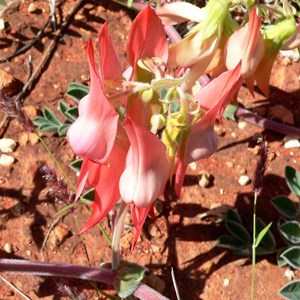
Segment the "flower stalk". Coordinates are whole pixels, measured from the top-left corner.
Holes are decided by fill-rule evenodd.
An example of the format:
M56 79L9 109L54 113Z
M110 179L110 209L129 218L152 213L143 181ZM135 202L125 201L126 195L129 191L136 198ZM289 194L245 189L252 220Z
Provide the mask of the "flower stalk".
M120 241L122 232L124 227L124 223L126 215L128 209L128 205L124 202L122 200L118 209L117 215L115 220L113 236L112 241L112 268L113 270L117 270L120 264L121 258L121 250Z

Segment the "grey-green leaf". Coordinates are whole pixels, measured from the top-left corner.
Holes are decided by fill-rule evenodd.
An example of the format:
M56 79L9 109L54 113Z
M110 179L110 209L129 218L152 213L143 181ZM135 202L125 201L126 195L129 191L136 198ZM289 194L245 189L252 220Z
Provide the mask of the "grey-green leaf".
M74 100L78 102L85 96L89 93L89 87L81 84L80 83L72 82L73 83L69 83L68 88L66 94L73 98Z
M291 266L296 269L300 269L300 246L292 246L283 252L280 256Z
M245 247L245 244L238 239L232 236L226 235L222 235L224 236L220 236L217 241L217 246L220 247L233 250L233 251L241 249Z
M300 197L300 176L294 168L290 166L286 166L285 171L286 182L293 193L298 197Z
M251 241L251 237L250 235L244 226L236 222L232 221L230 221L226 219L225 221L225 225L227 229L234 237L238 239L246 245L250 243Z
M78 159L74 161L69 165L73 170L76 170L74 171L79 172L81 168L83 160L82 159Z
M300 244L300 225L298 221L287 221L279 226L279 230L282 235L289 243L296 244Z
M59 126L63 124L58 120L58 119L54 113L53 111L46 107L43 111L43 116L51 123Z
M300 282L299 280L286 284L278 293L287 299L292 300L299 300L300 298Z
M271 200L271 202L276 209L280 213L284 216L291 219L295 219L297 217L298 211L297 213L297 208L293 201L288 198L289 197L283 196L277 196Z

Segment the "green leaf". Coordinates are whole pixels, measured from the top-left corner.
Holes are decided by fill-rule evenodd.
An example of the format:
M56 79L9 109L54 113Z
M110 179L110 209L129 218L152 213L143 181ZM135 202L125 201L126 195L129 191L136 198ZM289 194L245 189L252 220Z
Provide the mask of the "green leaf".
M225 109L223 114L223 118L228 119L235 121L236 121L236 117L235 114L237 110L237 106L235 104L231 103L228 105L227 105L226 109Z
M242 225L242 223L241 219L239 215L236 211L232 209L228 209L226 213L226 220L238 223Z
M222 235L224 236L220 236L217 241L217 246L220 247L233 250L233 251L241 249L245 247L245 244L238 239L232 236L226 235Z
M44 118L48 120L49 122L50 123L54 125L55 124L59 126L62 125L62 124L56 116L54 112L48 108L47 107L43 110L43 114Z
M286 284L278 293L287 299L292 300L299 300L300 298L300 282L299 280Z
M136 289L141 282L147 269L135 263L126 261L121 261L120 265L117 271L117 280L115 280L114 287L115 289L118 293L119 297L124 298L125 298L132 294Z
M294 202L287 197L285 196L277 196L271 200L271 202L276 209L284 216L291 219L295 219L297 217L298 211L297 213L297 208Z
M58 126L50 124L48 125L49 124L44 124L40 126L39 125L39 130L42 132L57 132L58 130Z
M298 197L300 197L300 176L294 168L290 166L286 166L285 171L286 182L293 193Z
M72 107L70 108L66 111L64 115L68 120L69 121L72 123L77 119L79 115L78 111L78 107Z
M64 124L58 128L58 135L61 136L66 136L66 134L71 124Z
M49 122L49 121L43 117L36 117L33 121L35 125L39 127L40 126L47 124L48 126Z
M285 247L285 248L279 250L279 252L277 254L277 265L280 267L286 266L287 264L286 260L284 260L281 256L281 254L285 252L289 247Z
M70 108L68 104L62 100L60 100L59 103L59 108L60 112L64 115L65 112Z
M300 269L300 246L294 246L290 247L286 250L280 255L290 266L296 269Z
M267 233L272 224L272 222L270 223L265 227L263 227L265 228L261 230L255 240L254 246L257 247L260 243Z
M279 230L283 237L290 243L295 244L299 244L300 242L300 225L298 221L288 221L279 226Z
M78 159L74 161L69 165L73 170L76 170L74 171L79 172L81 168L83 160L82 159Z
M95 189L93 188L91 189L90 189L81 196L81 201L82 199L85 203L90 204L94 201L95 193Z
M90 88L86 86L75 82L71 82L73 83L69 83L68 88L66 94L73 98L75 101L79 102L79 100L80 100L89 93Z
M251 241L251 237L250 235L244 226L236 222L232 221L230 221L226 219L225 221L225 225L227 229L234 237L238 239L246 245L250 243Z
M276 246L276 242L274 237L271 231L269 230L268 230L263 237L260 242L262 246L268 249L274 249ZM256 232L261 232L266 226L266 224L259 218L257 218L256 221Z

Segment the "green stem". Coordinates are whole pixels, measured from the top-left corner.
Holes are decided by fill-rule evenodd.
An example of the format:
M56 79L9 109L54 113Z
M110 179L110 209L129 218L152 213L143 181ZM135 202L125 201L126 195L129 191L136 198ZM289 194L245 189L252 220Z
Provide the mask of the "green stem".
M120 242L122 231L123 231L124 223L128 207L126 203L122 201L119 207L115 221L114 227L114 231L112 241L112 270L117 270L119 266L121 258Z
M251 300L254 300L255 286L255 273L256 255L256 208L257 202L258 196L257 198L257 193L254 193L254 199L253 218L253 234L252 253L252 271L251 290Z

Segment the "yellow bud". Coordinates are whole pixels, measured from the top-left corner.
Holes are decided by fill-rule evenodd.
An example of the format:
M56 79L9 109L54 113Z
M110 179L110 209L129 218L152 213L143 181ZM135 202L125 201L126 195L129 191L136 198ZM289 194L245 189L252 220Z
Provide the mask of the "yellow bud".
M151 127L156 129L154 130L156 131L161 129L166 126L166 121L165 117L161 114L156 114L151 117Z
M154 92L152 88L144 90L140 93L140 94L142 101L146 102L144 103L148 103L153 99L154 93Z

